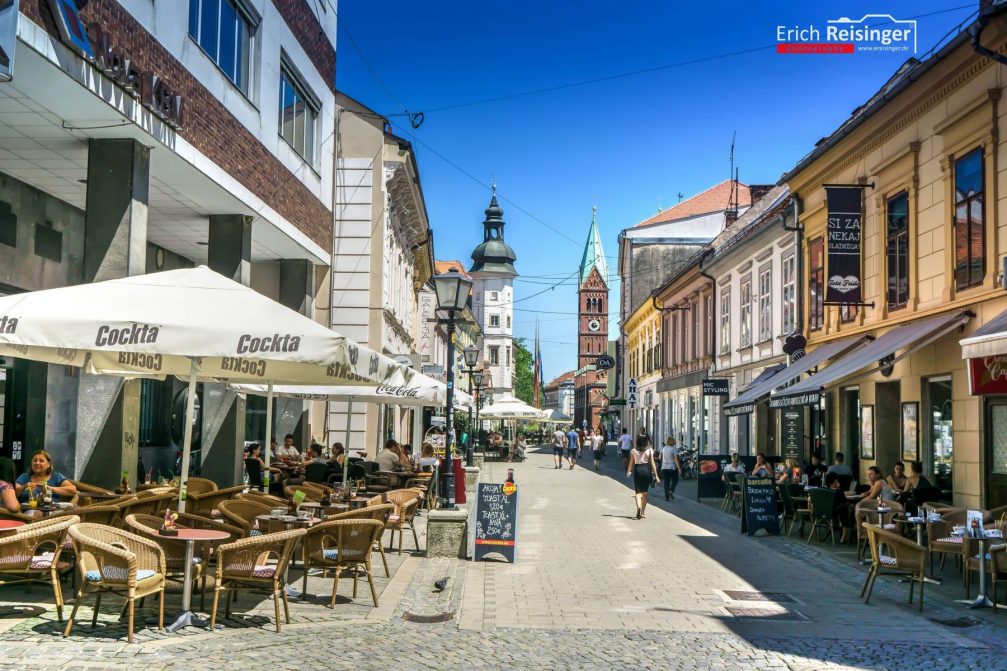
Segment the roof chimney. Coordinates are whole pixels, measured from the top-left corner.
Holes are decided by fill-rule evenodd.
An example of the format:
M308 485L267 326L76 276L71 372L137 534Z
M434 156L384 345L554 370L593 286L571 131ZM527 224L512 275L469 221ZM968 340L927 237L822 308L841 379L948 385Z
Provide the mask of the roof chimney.
M769 184L760 184L756 185L749 185L750 199L753 205L759 201L773 189L775 185Z

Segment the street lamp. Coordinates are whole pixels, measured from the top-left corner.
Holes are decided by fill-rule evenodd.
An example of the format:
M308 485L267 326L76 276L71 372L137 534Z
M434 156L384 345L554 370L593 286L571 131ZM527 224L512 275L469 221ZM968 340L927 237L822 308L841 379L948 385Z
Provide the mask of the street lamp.
M439 309L448 312L447 325L448 344L447 361L447 381L445 453L444 496L446 509L455 509L455 485L452 453L454 436L453 407L455 344L455 313L465 309L472 283L453 267L446 273L437 275L432 278Z
M475 346L470 346L463 349L463 356L465 364L468 369L468 393L471 399L473 391L473 379L474 369L479 357L479 348ZM466 465L470 467L473 465L472 430L473 411L470 402L468 413L468 422L467 426L468 434L468 440L466 446Z
M482 406L481 390L484 379L484 370L478 369L472 375L472 380L475 386L475 395L474 399L475 411L475 422L473 428L474 436L477 440L480 429L479 412Z

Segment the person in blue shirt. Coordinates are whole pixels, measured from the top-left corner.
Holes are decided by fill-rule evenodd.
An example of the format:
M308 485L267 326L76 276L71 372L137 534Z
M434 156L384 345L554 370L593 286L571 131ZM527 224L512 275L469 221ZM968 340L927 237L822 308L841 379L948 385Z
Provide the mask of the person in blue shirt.
M581 445L579 435L574 426L571 426L567 434L567 456L569 463L569 467L572 471L576 462Z
M62 474L53 471L52 460L51 456L45 450L39 450L32 454L30 465L30 472L23 474L16 479L15 490L20 501L29 502L29 490L34 497L42 493L42 484L46 484L52 493L54 502L72 499L76 492L76 486Z

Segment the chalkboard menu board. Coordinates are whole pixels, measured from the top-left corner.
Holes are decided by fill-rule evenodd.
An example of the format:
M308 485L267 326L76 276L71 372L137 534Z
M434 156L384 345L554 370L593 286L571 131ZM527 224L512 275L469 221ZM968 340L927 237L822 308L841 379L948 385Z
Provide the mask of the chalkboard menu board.
M774 481L770 478L750 478L744 479L743 492L742 533L752 535L760 529L766 530L768 534L779 535L779 524Z
M509 562L514 563L516 557L517 487L512 481L500 484L492 484L482 483L478 484L476 515L474 560L481 560L489 553L498 553L504 556Z
M790 407L781 409L781 421L782 455L784 459L792 458L801 463L803 454L804 430L804 406Z

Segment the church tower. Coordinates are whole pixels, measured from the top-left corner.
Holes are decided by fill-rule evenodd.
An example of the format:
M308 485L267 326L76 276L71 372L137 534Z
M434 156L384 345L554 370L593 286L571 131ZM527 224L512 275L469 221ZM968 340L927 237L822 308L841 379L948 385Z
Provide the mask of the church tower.
M469 274L473 279L472 303L474 316L482 328L483 342L482 362L485 373L485 392L496 396L513 395L514 383L513 320L513 279L518 275L513 265L517 258L514 252L504 241L504 227L503 212L498 203L494 184L492 198L485 212L484 227L484 241L473 250L471 257L473 261Z
M595 207L579 271L578 298L578 356L575 383L575 422L578 427L596 428L602 424L601 413L604 406L608 372L595 369L598 356L607 353L608 339L608 314L609 274L597 224Z

